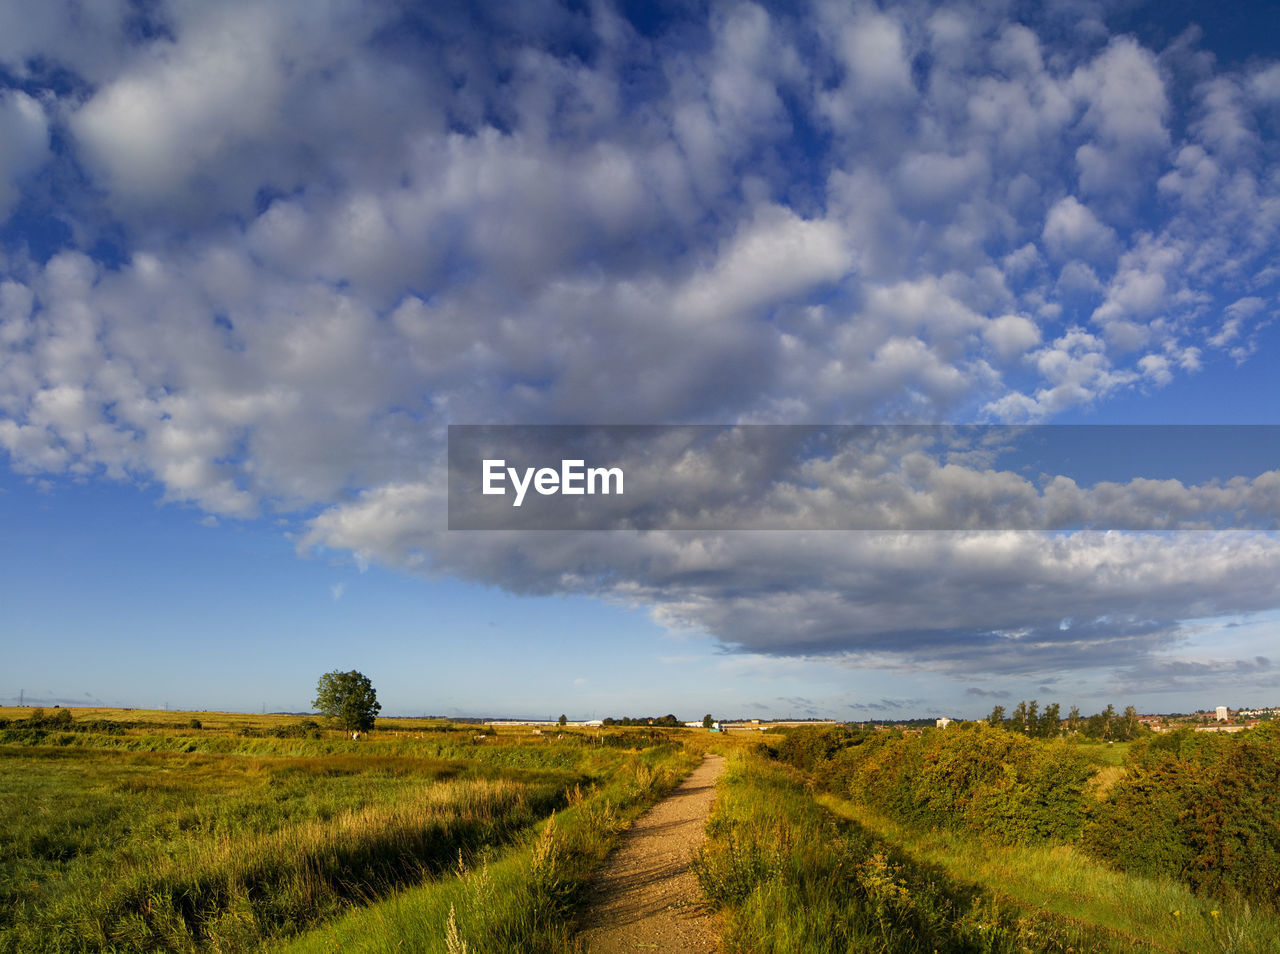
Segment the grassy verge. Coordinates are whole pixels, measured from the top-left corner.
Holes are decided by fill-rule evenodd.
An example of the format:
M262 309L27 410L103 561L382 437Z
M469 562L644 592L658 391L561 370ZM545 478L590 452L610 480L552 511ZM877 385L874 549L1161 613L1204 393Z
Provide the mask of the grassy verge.
M725 951L830 953L857 950L893 952L973 951L978 952L1197 951L1273 951L1275 921L1200 901L1181 886L1119 875L1064 848L995 847L972 835L949 832L918 833L890 823L867 809L832 799L815 800L800 773L753 755L742 754L732 757L697 868L707 896L727 910Z
M699 756L669 744L629 757L595 791L575 794L570 805L539 826L515 847L502 853L489 852L470 860L462 859L449 877L401 892L383 901L352 911L346 916L299 937L278 949L289 954L335 951L407 951L449 954L495 954L573 951L573 913L590 873L600 864L630 821L668 792L696 763Z
M920 830L900 824L867 806L822 795L818 801L839 816L953 877L971 880L1025 906L1035 907L1111 931L1118 937L1142 938L1146 946L1161 950L1199 952L1271 952L1280 950L1280 917L1243 902L1230 903L1198 896L1183 883L1117 872L1070 845L1017 846L1000 844L945 829Z

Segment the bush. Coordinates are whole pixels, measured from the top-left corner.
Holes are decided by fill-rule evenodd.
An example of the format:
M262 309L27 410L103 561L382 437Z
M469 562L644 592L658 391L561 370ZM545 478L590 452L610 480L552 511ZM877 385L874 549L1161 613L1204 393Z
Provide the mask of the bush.
M1177 876L1197 888L1218 894L1234 892L1271 903L1280 902L1280 793L1280 727L1267 726L1237 735L1180 731L1139 744L1130 753L1126 775L1112 786L1083 833L1087 849L1126 870Z
M1084 788L1096 769L1085 761L1071 745L1064 743L1036 744L1026 740L1018 740L1027 746L1007 763L1001 777L977 788L974 792L966 813L966 821L971 828L995 834L1006 840L1019 842L1074 841L1080 836L1085 820Z
M843 822L819 806L802 778L781 766L760 764L738 755L726 773L721 796L707 829L707 837L693 866L708 901L727 910L724 949L768 954L801 951L823 954L850 951L912 952L955 951L1003 954L1108 949L1077 922L1007 904L908 856L855 824ZM919 737L886 738L890 733L869 733L855 745L870 759L881 758L887 750L906 751L919 745Z
M831 759L840 751L857 742L862 733L845 727L816 729L812 728L799 728L788 731L776 751L778 759L805 771L813 771L823 763Z
M1084 788L1094 769L1074 747L1064 742L1041 742L982 724L914 734L842 729L790 733L778 749L778 757L809 772L818 785L860 801L874 791L876 804L901 820L918 824L963 827L1011 841L1074 840L1084 824Z

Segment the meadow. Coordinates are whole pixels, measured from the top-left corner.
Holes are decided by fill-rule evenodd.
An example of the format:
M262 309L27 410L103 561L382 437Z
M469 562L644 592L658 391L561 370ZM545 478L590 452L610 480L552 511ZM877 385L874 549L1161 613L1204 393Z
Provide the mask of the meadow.
M1280 734L1269 728L1232 737L1176 733L1112 744L1076 739L1030 739L992 726L971 724L910 733L838 728L709 735L695 730L619 727L600 730L490 728L432 720L380 720L373 734L356 742L306 717L202 713L0 710L0 952L268 951L291 954L401 950L460 954L575 953L585 888L631 821L675 786L709 749L730 757L695 868L709 905L722 911L725 952L1111 952L1280 953L1278 795Z
M1272 730L1235 737L1179 734L1114 745L1061 740L1035 741L983 725L917 733L797 730L733 754L697 867L704 891L725 913L725 952L946 951L999 952L1280 952L1280 921L1274 901L1280 886L1270 867L1280 831L1275 788L1278 764Z
M255 950L307 934L360 912L377 912L388 899L403 910L413 897L474 869L498 884L512 868L527 910L513 901L506 911L512 924L486 923L481 934L506 937L519 949L535 949L537 933L566 936L576 888L629 817L661 795L693 761L656 733L597 734L486 730L426 720L384 720L370 738L353 741L306 718L208 713L9 709L0 714L0 952ZM463 901L416 922L430 936L412 949L444 948L450 930L457 946L478 915ZM378 935L360 934L376 950L401 942L389 925ZM485 905L486 917L502 919L502 905ZM536 882L548 889L537 899L526 896Z

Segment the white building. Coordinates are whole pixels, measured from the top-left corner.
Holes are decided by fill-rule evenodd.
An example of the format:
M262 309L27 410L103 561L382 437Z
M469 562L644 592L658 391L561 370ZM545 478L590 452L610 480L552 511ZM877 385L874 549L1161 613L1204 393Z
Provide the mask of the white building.
M1216 719L1219 721L1228 721L1229 717L1227 706L1216 706Z

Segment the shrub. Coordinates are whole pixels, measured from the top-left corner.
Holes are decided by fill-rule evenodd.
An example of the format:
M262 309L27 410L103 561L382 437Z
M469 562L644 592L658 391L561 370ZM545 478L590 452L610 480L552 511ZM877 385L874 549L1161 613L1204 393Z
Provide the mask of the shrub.
M1084 824L1084 788L1094 769L1074 747L1064 742L1046 743L979 723L917 734L840 729L790 734L778 748L778 758L808 770L818 785L860 801L874 791L876 804L899 819L918 824L964 827L1011 841L1074 840Z
M1280 899L1280 791L1280 729L1269 726L1236 735L1198 734L1188 729L1152 739L1132 749L1125 777L1113 784L1084 832L1085 847L1119 867L1144 873L1174 875L1199 888L1218 894L1234 892L1273 903Z

